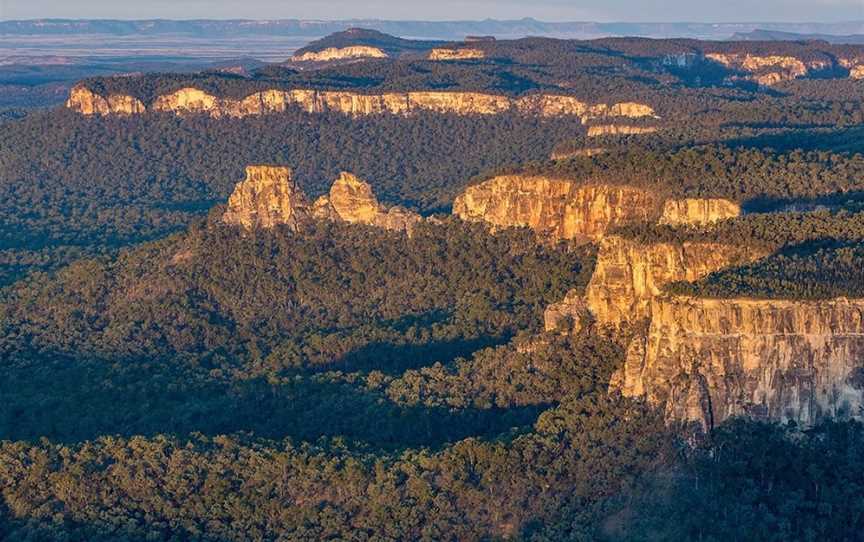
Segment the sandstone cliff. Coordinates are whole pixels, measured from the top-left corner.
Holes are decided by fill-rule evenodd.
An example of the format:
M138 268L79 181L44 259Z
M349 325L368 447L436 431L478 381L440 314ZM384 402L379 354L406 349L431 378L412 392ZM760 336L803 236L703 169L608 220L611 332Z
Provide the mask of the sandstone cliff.
M741 215L740 205L730 200L722 199L686 198L687 199L667 200L664 204L660 219L660 224L677 225L685 224L696 225L706 225L720 220L737 217Z
M106 97L99 95L80 85L76 85L71 91L65 107L86 115L98 115L102 116L113 115L130 115L143 113L146 108L142 102L130 96L120 95L110 95Z
M634 340L628 350L625 367L613 376L610 388L630 397L646 397L651 404L664 408L668 421L695 422L706 430L732 416L740 415L784 421L793 420L806 426L826 417L861 417L864 355L864 300L790 301L738 299L700 299L680 297L662 297L652 303L648 334Z
M608 152L606 148L600 147L589 147L591 148L586 148L569 151L553 151L550 156L550 160L564 160L579 157L589 157L599 155Z
M131 96L111 95L105 98L82 85L75 85L66 106L83 115L139 114L147 111L168 112L180 115L196 113L219 117L241 117L283 112L290 107L297 107L309 113L335 112L354 116L377 114L393 114L406 115L423 111L443 113L490 115L514 111L543 116L578 116L584 121L597 118L656 116L650 106L634 103L604 104L590 105L570 96L537 94L518 98L478 92L456 92L426 91L367 94L345 91L323 91L302 89L284 90L272 89L254 93L242 99L221 98L196 88L187 87L157 97L149 107Z
M695 281L719 269L754 259L762 254L736 245L704 242L660 243L645 244L615 236L611 236L602 240L599 247L596 266L586 291L586 306L598 324L619 327L623 324L648 317L652 300L659 295L663 286L675 281Z
M306 196L293 180L290 168L273 166L248 166L246 170L246 179L238 183L229 199L227 208L221 220L228 224L239 225L247 229L262 228L271 228L277 225L286 225L295 230L299 229L303 222L314 218L346 222L350 224L363 224L410 233L421 218L418 214L398 207L387 208L379 204L369 184L344 171L333 184L328 195L320 197L311 206Z
M732 54L710 53L705 55L708 59L719 63L728 68L750 73L749 79L753 80L761 85L769 86L784 81L808 76L815 72L833 69L833 64L827 60L813 60L805 61L793 56L773 55L762 56L747 54Z
M494 178L469 188L454 201L453 213L464 220L483 221L498 227L530 227L542 237L553 239L572 239L587 241L600 239L609 228L627 223L647 221L658 213L660 202L652 192L643 189L626 186L598 185L584 185L573 181L535 176L506 175Z
M545 315L545 326L548 331L578 331L578 324L585 322L587 317L598 325L619 328L624 324L637 322L650 316L652 301L661 294L663 286L672 282L697 280L719 269L754 259L763 253L729 244L698 242L644 244L616 236L609 236L600 241L595 268L585 294L584 300L579 301L577 291L570 291L564 301L549 306ZM573 321L574 327L562 329L562 321Z
M370 185L347 172L343 172L333 184L328 195L319 197L313 206L313 217L370 225L390 230L403 231L410 235L414 227L421 219L419 215L398 207L386 208L380 204L374 194Z
M224 223L239 225L247 229L260 228L271 228L282 223L293 229L298 229L301 223L309 217L308 202L304 193L297 187L289 168L273 166L247 166L246 171L246 178L235 186L235 190L229 198L226 211L222 219Z
M454 60L477 59L482 59L486 56L484 50L469 48L460 48L456 49L446 48L435 48L430 53L428 57L431 60Z
M648 134L657 132L657 128L648 126L640 126L613 124L606 124L602 125L595 125L588 127L587 137L596 137L608 135L633 135Z
M368 58L388 58L388 54L379 48L367 46L347 46L349 47L336 48L332 47L316 52L307 52L298 56L292 57L292 61L299 62L320 62L338 60Z

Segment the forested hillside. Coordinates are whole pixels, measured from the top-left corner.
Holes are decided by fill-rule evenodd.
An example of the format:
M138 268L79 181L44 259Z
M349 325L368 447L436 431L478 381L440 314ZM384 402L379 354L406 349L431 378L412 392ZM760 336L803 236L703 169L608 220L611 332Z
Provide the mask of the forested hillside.
M821 43L719 43L690 40L487 40L442 45L358 30L311 43L307 51L363 44L383 47L398 58L269 66L246 73L149 74L84 81L99 94L126 93L147 102L186 85L233 98L269 88L345 89L361 93L413 90L473 90L516 97L538 92L580 97L594 105L639 100L595 116L537 115L526 110L462 115L426 112L357 115L292 109L242 118L136 110L134 115L85 116L69 109L0 112L0 541L149 541L438 540L459 541L860 540L864 522L861 510L864 380L864 144L864 79L855 79L862 48ZM450 214L455 197L467 202L466 188L505 174L516 178L479 195L464 220ZM409 227L384 230L375 219L396 203L414 209ZM431 46L475 48L472 60L428 60ZM541 226L572 230L589 220L588 235L541 235ZM626 198L622 189L573 190L589 184L636 187ZM811 304L783 312L781 300Z

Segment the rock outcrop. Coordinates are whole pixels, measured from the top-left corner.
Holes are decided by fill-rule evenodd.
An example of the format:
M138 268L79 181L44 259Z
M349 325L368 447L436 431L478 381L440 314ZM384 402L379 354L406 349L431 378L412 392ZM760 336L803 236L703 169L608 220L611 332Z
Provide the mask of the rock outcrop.
M660 224L675 225L706 225L721 220L737 217L741 215L741 209L738 203L725 199L715 198L711 199L701 198L688 198L682 199L667 200L664 204L660 219Z
M344 221L348 223L370 225L390 230L403 231L410 235L414 227L421 219L419 215L399 207L386 208L380 204L374 194L370 185L349 173L343 172L332 185L328 195L320 197L313 205L313 217Z
M565 160L578 157L589 157L599 155L608 152L607 148L599 147L592 147L572 150L553 151L550 156L550 160Z
M290 168L274 166L247 166L246 171L246 178L237 184L228 201L227 209L222 218L223 222L241 226L247 229L262 228L272 228L278 225L285 225L295 230L299 228L302 222L309 218L309 205L306 197L293 180Z
M641 126L614 124L605 124L601 125L588 126L587 137L598 137L608 135L638 135L656 133L658 128L650 126Z
M646 221L657 215L661 203L651 191L628 186L617 186L601 184L581 184L574 181L535 176L506 175L494 178L469 188L454 201L453 214L464 220L486 222L497 227L531 227L540 237L557 240L574 239L581 241L588 241L600 239L612 227L629 223Z
M614 375L610 387L629 397L645 397L649 403L665 409L667 420L674 422L694 422L706 430L737 414L779 421L792 420L807 427L826 417L861 417L864 382L864 300L837 299L822 301L806 301L662 297L652 302L649 328L646 335L635 339L628 349L625 367Z
M249 230L257 228L272 228L278 225L285 225L296 231L309 219L321 219L345 222L351 224L363 224L410 233L421 218L418 214L399 207L386 208L379 203L369 184L344 171L332 185L329 194L318 198L312 205L293 179L290 168L274 166L248 166L246 170L246 178L238 184L229 199L227 208L222 218L224 223L241 226Z
M125 95L110 95L105 97L93 92L81 85L76 85L71 91L65 106L84 115L94 115L103 116L114 115L123 116L143 113L146 109L144 104L138 99Z
M483 50L472 48L435 48L430 53L428 57L429 60L436 60L440 61L455 60L482 59L486 56Z
M813 73L833 69L833 63L827 60L815 59L806 61L793 56L775 55L765 55L709 53L705 55L708 59L719 63L728 68L745 72L751 75L747 77L761 85L768 86L776 84L780 82L809 76Z
M292 57L291 61L300 62L323 62L337 60L372 58L388 58L388 54L379 48L361 45L338 48L333 47L318 51L311 51Z
M723 268L753 260L764 253L731 244L702 242L660 243L645 244L611 235L602 240L600 244L595 269L586 291L586 305L597 324L617 327L649 317L652 300L661 294L662 287L670 283L680 281L694 281Z
M196 88L187 87L157 97L149 107L136 98L124 95L110 95L106 98L82 85L75 85L66 106L83 115L121 115L138 114L149 111L174 113L178 115L195 114L206 114L213 117L243 117L285 112L288 108L295 107L310 113L335 112L355 116L378 114L407 115L424 111L465 115L490 115L512 112L543 116L578 116L584 121L597 118L654 116L653 108L643 104L630 103L589 105L571 96L536 94L520 98L477 92L456 92L426 91L365 94L347 91L323 91L303 89L283 90L272 89L254 93L242 99L221 98Z

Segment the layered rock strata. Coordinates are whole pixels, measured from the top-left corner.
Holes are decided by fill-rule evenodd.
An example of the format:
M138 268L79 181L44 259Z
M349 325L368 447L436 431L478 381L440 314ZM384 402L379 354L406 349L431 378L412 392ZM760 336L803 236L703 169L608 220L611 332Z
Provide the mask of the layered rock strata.
M302 222L309 218L309 204L305 195L293 179L290 168L275 166L259 166L247 166L245 179L237 184L227 203L227 208L222 218L224 223L239 225L247 229L262 228L272 228L278 225L286 225L292 229L297 230Z
M709 53L704 56L710 60L720 64L727 68L748 74L746 78L764 86L770 86L784 81L813 76L820 73L830 73L835 75L847 69L851 78L859 78L864 61L862 58L835 58L829 57L806 59L785 55L763 55L741 54Z
M549 117L560 116L576 116L585 121L596 118L619 117L636 118L656 115L649 105L635 103L599 104L591 105L569 96L538 94L519 98L478 92L450 92L428 91L363 94L346 91L324 91L300 89L288 90L267 90L254 93L242 99L221 98L196 88L185 88L157 97L149 107L136 98L124 95L110 95L106 98L82 85L75 85L66 104L69 109L84 115L132 115L151 111L179 114L206 114L213 117L242 117L285 112L289 108L296 107L308 113L336 112L354 116L378 114L406 115L425 111L442 113L490 115L511 112Z

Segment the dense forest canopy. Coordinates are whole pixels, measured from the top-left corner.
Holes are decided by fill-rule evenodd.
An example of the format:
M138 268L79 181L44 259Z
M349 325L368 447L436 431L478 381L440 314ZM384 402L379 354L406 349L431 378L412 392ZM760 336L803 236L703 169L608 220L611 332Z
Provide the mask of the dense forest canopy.
M777 200L791 202L801 199L856 192L864 189L864 155L837 154L826 152L800 152L777 153L762 150L709 145L682 148L676 151L643 149L623 146L595 156L574 157L567 160L544 161L496 170L478 177L474 182L481 182L496 175L513 174L571 179L580 183L624 184L652 189L669 197L721 197L762 207L774 205Z
M491 167L548 156L555 142L585 129L575 119L541 119L509 115L473 118L444 115L418 115L410 120L387 116L352 119L338 114L308 115L300 112L246 119L176 118L167 114L128 118L88 119L67 111L35 112L18 121L8 121L0 133L0 284L7 283L28 269L50 269L77 256L109 251L128 244L155 239L180 230L215 204L225 202L248 164L270 163L290 166L303 189L312 197L326 192L340 171L349 171L368 181L381 201L414 207L425 213L446 209L470 177Z
M636 100L654 106L662 118L608 122L658 127L653 135L589 137L580 119L503 114L490 116L305 114L299 111L240 119L150 113L126 118L87 118L64 109L0 112L0 498L0 540L132 541L423 540L628 541L671 540L860 540L863 524L861 509L863 425L853 421L807 428L738 420L698 435L664 423L662 412L609 391L613 372L622 368L634 328L611 334L588 327L572 335L542 332L544 310L571 291L581 295L593 271L596 245L540 244L528 229L495 230L441 215L466 186L505 172L639 186L668 197L725 197L744 203L745 215L701 228L635 224L611 232L643 243L705 241L752 246L768 256L691 282L670 284L665 293L805 299L864 296L864 81L851 80L838 59L855 57L861 48L813 42L730 43L622 38L584 41L534 38L449 44L483 49L486 59L435 63L422 58L433 44L357 30L325 38L306 50L365 43L403 57L319 66L270 65L244 75L216 72L88 79L84 84L101 93L128 93L146 101L188 85L233 98L268 88L348 89L368 93L395 90L476 90L514 95L541 91L575 95L595 103ZM410 236L365 226L313 221L301 228L246 231L220 223L225 201L249 164L287 165L309 196L324 194L342 169L367 179L382 202L411 206L429 217ZM737 69L700 58L708 53L787 55L832 66L811 77L760 88ZM591 148L606 152L552 161L549 157Z

